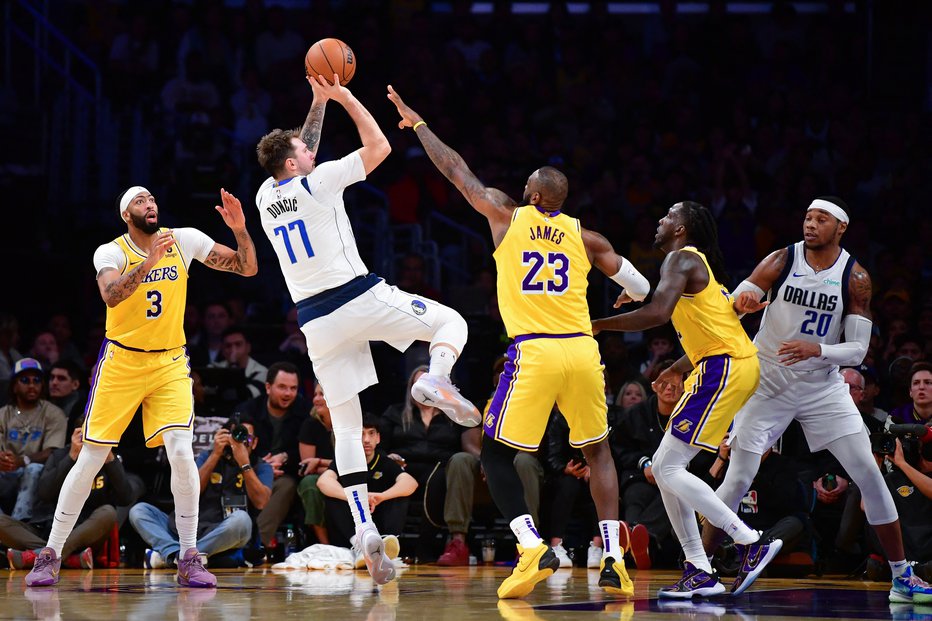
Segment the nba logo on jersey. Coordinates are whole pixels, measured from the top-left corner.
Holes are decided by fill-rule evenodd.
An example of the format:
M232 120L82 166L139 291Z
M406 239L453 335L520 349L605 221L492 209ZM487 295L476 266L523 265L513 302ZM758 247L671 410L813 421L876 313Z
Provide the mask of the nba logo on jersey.
M415 314L419 316L424 314L427 309L426 305L420 300L415 300L410 303Z

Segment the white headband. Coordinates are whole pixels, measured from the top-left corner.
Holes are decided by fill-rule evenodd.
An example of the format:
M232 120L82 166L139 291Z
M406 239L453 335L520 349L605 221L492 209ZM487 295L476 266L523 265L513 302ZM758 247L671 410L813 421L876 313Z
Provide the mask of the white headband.
M849 223L849 218L846 212L842 208L835 204L825 200L817 198L818 199L813 200L807 210L817 209L825 211L837 218L840 221L847 224Z
M150 193L145 187L139 186L132 186L124 192L120 199L119 204L121 214L127 210L132 199L140 193Z

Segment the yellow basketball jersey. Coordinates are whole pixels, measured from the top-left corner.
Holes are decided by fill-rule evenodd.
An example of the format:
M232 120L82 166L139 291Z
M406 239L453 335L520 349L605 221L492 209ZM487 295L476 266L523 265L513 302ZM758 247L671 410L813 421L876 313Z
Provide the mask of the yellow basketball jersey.
M188 274L178 244L174 244L149 273L133 294L116 306L107 308L106 335L108 339L126 347L147 351L166 350L182 346L186 343L183 326ZM128 273L148 256L133 243L127 233L113 241L123 251L126 261L122 273Z
M554 215L547 215L533 206L515 208L510 227L493 255L497 266L497 285L499 309L509 336L513 338L525 334L591 334L591 324L586 296L590 264L583 241L579 220L558 212Z
M756 355L757 350L741 325L733 308L733 301L726 288L716 281L705 255L692 246L687 246L682 250L694 253L701 258L709 274L709 284L697 294L683 294L673 310L672 321L684 351L694 365L704 358L712 355L725 354L735 358L743 358Z

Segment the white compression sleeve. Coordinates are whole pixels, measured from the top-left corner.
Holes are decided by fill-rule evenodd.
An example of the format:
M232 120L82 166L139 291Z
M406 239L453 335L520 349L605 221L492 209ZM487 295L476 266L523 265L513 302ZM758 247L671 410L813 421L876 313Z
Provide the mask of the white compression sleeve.
M87 499L90 493L93 482L104 463L112 447L86 443L82 447L76 462L67 475L62 485L57 504L51 531L49 536L48 545L60 556L66 540L71 533Z
M837 344L821 344L821 360L841 366L852 366L859 365L863 360L869 346L872 328L872 320L860 315L850 314L845 317L843 322L845 341Z
M175 505L175 521L179 539L180 549L179 558L185 554L189 549L196 548L199 506L200 482L198 470L193 453L193 432L188 429L175 429L163 432L162 437L171 470L171 488Z
M642 301L650 291L650 285L647 279L632 265L630 261L620 256L621 264L618 272L609 278L622 287L631 299L635 301Z

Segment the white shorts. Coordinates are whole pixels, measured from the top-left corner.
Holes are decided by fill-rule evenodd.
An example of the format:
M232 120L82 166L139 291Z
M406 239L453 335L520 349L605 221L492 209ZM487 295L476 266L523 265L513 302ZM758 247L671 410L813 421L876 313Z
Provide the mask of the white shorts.
M382 281L327 315L311 320L300 328L307 338L308 352L317 380L321 383L328 402L333 405L342 404L369 386L376 384L378 380L368 341L382 341L401 351L405 351L415 340L430 341L441 304L427 298L410 294Z
M732 433L732 444L751 452L761 455L774 445L794 419L800 422L811 451L823 450L830 442L842 437L861 432L864 428L863 420L852 399L847 385L836 368L805 372L800 372L760 357L760 383L757 390L736 416Z

